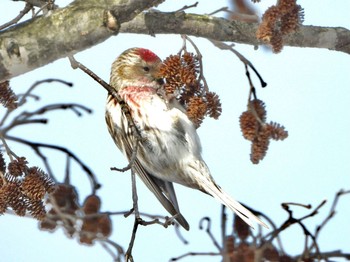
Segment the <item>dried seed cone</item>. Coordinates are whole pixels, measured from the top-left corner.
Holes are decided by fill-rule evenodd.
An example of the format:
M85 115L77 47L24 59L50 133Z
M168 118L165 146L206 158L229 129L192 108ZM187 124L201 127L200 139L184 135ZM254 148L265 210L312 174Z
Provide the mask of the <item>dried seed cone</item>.
M10 207L14 210L17 215L23 216L25 215L26 207L24 202L25 198L20 189L21 181L19 180L15 177L9 174L7 174L2 178L4 179L3 184L3 185L0 190L0 199L3 203L2 206L6 207L4 208Z
M39 200L43 199L43 198L46 193L50 193L53 192L54 188L54 184L53 182L48 175L37 167L33 167L28 170L28 173L23 180L21 188L23 193L29 198L35 200Z
M220 101L219 97L216 93L212 92L208 92L206 95L207 105L207 115L215 119L218 119L221 114L222 110L221 102Z
M29 198L33 200L42 200L46 192L46 190L43 184L43 180L41 176L39 174L35 173L30 173L32 174L27 175L23 181L22 184L21 188L23 193Z
M266 259L268 261L281 261L280 258L279 254L275 247L272 245L267 246L263 251L263 255L262 253L264 259Z
M208 91L201 83L202 79L198 79L200 59L192 53L186 52L180 56L181 55L171 55L165 59L160 68L159 76L165 78L166 82L163 88L166 94L175 95L181 105L185 108L190 119L195 125L198 128L206 115L216 119L220 116L222 110L220 101L217 95Z
M188 103L187 114L187 115L192 122L198 127L202 122L206 113L207 109L207 106L202 97L191 97Z
M83 224L81 229L82 231L96 234L98 231L98 221L97 214L96 216L89 218L84 218L83 220Z
M94 214L98 212L100 208L101 202L100 198L98 196L94 195L89 195L85 200L83 206L83 210L85 214Z
M251 111L246 111L242 113L239 118L240 126L241 131L244 138L250 141L252 141L255 139L259 125L255 117Z
M0 215L5 213L7 209L7 204L5 192L3 187L1 187L0 190Z
M180 71L182 66L181 63L181 59L179 55L171 55L167 58L166 58L160 68L160 76L165 78L166 79L166 83L164 87L166 94L174 94L175 91L180 89L181 88L183 84L181 80Z
M19 158L14 160L9 163L8 167L8 171L11 175L16 177L17 176L22 176L24 173L26 171L28 162L27 162L25 157L19 157Z
M254 164L258 164L260 160L262 160L265 156L268 149L269 144L270 140L269 139L270 133L268 129L264 128L259 132L259 133L257 137L253 140L251 148L251 152L250 157L252 163Z
M257 30L256 35L257 38L271 45L274 52L277 53L281 51L283 47L283 38L288 34L296 31L299 27L303 20L304 15L303 10L300 5L296 5L296 0L279 0L276 6L272 6L266 10L262 18L262 21Z
M51 232L55 230L57 226L57 222L54 220L47 217L46 217L40 222L39 226L40 230L44 230L51 231Z
M40 200L32 201L31 201L28 207L28 210L33 217L41 221L45 219L46 215L46 211L42 201Z
M254 262L255 260L255 251L253 247L249 246L249 244L244 242L241 242L238 246L236 255L233 260L233 261L238 262L244 261L245 262Z
M235 240L233 236L226 236L225 239L226 250L227 254L229 254L231 256L233 255L235 248Z
M6 108L12 110L18 108L17 97L10 87L10 85L9 81L3 81L5 82L0 82L0 103Z
M266 120L266 113L267 115L265 103L261 100L257 99L253 99L255 100L250 101L249 106L250 109L255 111L257 115L262 122L265 122Z
M64 212L70 214L75 214L76 210L79 208L78 199L78 195L74 187L70 185L62 184L58 184L55 191L51 194L50 195L49 201L50 203L50 198L53 198L55 203L56 203L63 213Z
M107 214L102 214L99 218L98 220L99 228L100 233L105 237L107 237L111 235L112 231L112 222L110 218Z
M276 34L274 26L279 16L279 11L277 7L276 6L272 6L266 10L262 18L262 21L257 30L256 35L257 38L265 42L269 43L272 37L272 36Z
M279 124L274 122L270 122L270 123L266 125L266 127L270 134L270 137L275 140L283 140L288 137L288 131L285 130L284 126L283 126Z
M237 234L240 240L243 241L244 241L249 237L250 233L250 229L249 225L246 224L242 219L237 216L235 216L234 221L234 230Z
M273 52L275 53L279 53L283 48L283 39L281 35L280 34L276 34L271 38L270 43L272 47Z

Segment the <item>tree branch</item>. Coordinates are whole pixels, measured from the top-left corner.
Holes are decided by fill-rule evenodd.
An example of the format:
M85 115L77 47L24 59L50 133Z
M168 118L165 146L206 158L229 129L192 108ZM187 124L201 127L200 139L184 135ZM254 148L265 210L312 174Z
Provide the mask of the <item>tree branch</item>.
M222 41L228 41L253 45L263 44L256 39L255 35L258 24L238 21L233 21L206 15L188 14L181 12L164 13L160 12L141 12L164 1L165 0L150 0L144 1L126 0L77 0L65 8L54 10L51 15L39 17L13 27L0 33L0 81L25 73L59 59L79 52L102 42L111 36L119 33L156 34L184 34ZM284 41L285 45L291 46L321 48L325 48L350 54L350 32L347 28L335 27L301 26L299 31L291 35ZM109 23L114 24L109 27Z
M141 13L132 20L121 25L120 33L155 34L183 34L206 38L221 41L228 41L245 44L254 45L263 44L255 38L258 23L249 23L236 20L232 21L222 18L205 15L178 13L146 12L148 13ZM287 46L304 47L325 48L350 54L350 30L340 27L301 26L299 31L289 36L283 43Z
M30 71L45 65L59 59L79 52L98 44L102 42L111 36L118 33L119 25L134 18L137 14L147 9L160 3L165 0L146 0L142 1L132 0L76 0L65 8L54 10L51 15L38 17L10 28L4 31L0 32L0 82ZM109 23L114 23L114 26L109 26Z

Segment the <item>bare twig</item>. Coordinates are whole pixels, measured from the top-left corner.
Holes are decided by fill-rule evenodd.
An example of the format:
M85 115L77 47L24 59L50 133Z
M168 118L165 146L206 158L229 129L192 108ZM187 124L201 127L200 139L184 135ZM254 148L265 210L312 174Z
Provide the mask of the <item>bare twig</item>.
M230 13L233 12L229 10L229 7L225 6L227 7L222 7L212 12L207 14L207 15L211 16L220 12L228 12Z
M207 222L207 226L205 230L207 234L208 234L214 245L221 253L222 249L218 242L216 240L214 236L211 231L211 219L209 217L205 217L201 219L199 223L199 229L203 230L204 228L203 224L205 220Z
M178 237L183 243L184 244L186 245L189 244L189 241L185 239L181 232L180 227L176 222L174 225L174 227L175 231Z
M203 85L206 92L210 92L209 91L208 85L203 73L204 70L203 69L202 55L199 49L193 41L186 35L181 35L182 39L183 37L184 42L183 46L185 47L184 50L186 50L186 41L190 42L193 47L195 50L198 58L199 64L199 75L198 79L199 81L203 81Z
M193 3L195 4L190 5L186 5L179 9L180 10L174 11L177 12L182 12L188 9L197 7L198 3L198 2Z
M267 84L262 78L251 62L245 57L231 46L223 42L214 40L208 40L211 42L217 47L223 50L228 50L234 53L245 65L250 67L254 72L257 76L260 81L260 83L262 87L266 87L267 85Z
M131 238L129 242L129 245L127 250L125 254L125 260L128 261L134 261L132 255L132 250L134 243L139 223L138 219L135 217L134 225L133 228Z
M317 239L321 231L329 221L333 218L336 213L336 207L341 196L346 194L350 194L350 190L345 191L347 190L340 189L336 194L333 201L330 211L328 215L320 225L316 227L315 234L315 239ZM314 247L314 245L312 244L309 249L311 253L311 251Z
M131 118L130 110L128 106L119 95L115 88L111 86L88 68L76 60L73 56L68 56L70 62L73 69L79 68L80 69L91 77L107 90L107 92L117 101L126 117L128 120L129 126L132 131L133 135L135 138L133 145L132 155L130 159L129 163L126 167L122 168L118 168L114 167L110 169L118 171L124 172L130 169L132 165L136 158L137 151L139 140L140 142L142 138L140 132L136 126L132 117Z
M71 104L54 104L46 106L43 107L37 110L30 112L23 112L13 119L13 121L6 127L2 129L2 132L5 133L17 126L36 123L45 124L49 121L45 118L35 119L29 119L34 116L39 115L55 110L65 110L69 109L73 111L77 116L81 116L82 115L80 111L78 109L82 110L88 113L92 113L91 109L79 104L69 103Z
M48 78L50 79L46 79L35 82L23 95L21 98L21 99L18 104L19 104L19 106L23 105L24 102L25 104L26 99L33 90L35 88L40 85L44 83L58 82L63 84L69 87L71 87L74 85L70 82L68 82L60 79Z
M176 257L170 259L170 261L177 261L186 257L191 256L220 256L221 254L222 253L210 252L189 252L187 253L186 253L180 256Z
M282 205L283 209L287 211L289 215L289 218L276 230L272 232L265 237L266 240L270 236L271 236L269 240L266 241L272 243L272 240L284 230L294 224L298 224L302 229L307 239L309 236L312 240L316 250L316 253L320 254L320 251L315 237L306 227L303 223L302 221L317 214L319 209L324 205L326 201L322 201L312 212L298 219L297 219L293 217L293 213L290 209L288 203L283 203ZM305 205L301 204L291 203L292 205L296 205L304 207L309 208L309 205ZM307 255L307 250L304 250L304 255Z
M23 10L20 11L20 12L15 18L8 22L2 25L0 25L0 30L2 30L12 25L17 23L20 19L22 19L24 15L28 13L33 7L30 3L26 2L26 4Z
M132 235L129 244L128 250L127 250L125 255L126 261L133 261L132 252L132 250L136 236L137 230L141 220L138 208L138 199L136 185L136 180L134 171L131 168L132 187L133 211L134 209L135 214L135 218L134 225L132 232Z
M28 146L32 148L43 161L46 167L49 168L48 173L53 176L52 171L49 171L50 169L46 158L41 152L40 148L47 148L63 152L64 153L73 159L78 163L88 176L90 180L92 187L93 191L99 188L100 188L100 184L98 183L96 178L92 171L91 171L89 167L86 166L80 158L79 158L72 152L68 149L64 147L55 145L36 142L33 142L20 138L7 135L6 134L5 139L6 139L20 143L21 143Z
M107 252L112 256L113 260L113 261L117 262L121 262L122 261L122 257L121 257L124 253L124 251L122 247L113 241L109 240L110 239L106 239L104 240L100 240L98 241ZM117 254L114 253L108 245L112 246L117 252Z

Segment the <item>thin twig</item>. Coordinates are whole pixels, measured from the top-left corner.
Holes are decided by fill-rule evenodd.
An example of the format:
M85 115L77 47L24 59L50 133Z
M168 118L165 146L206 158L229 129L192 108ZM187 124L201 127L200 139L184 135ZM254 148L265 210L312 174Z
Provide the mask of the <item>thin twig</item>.
M267 85L267 84L262 78L251 62L245 57L231 46L220 41L210 40L209 41L211 42L217 47L223 50L228 50L234 53L243 63L251 68L255 73L260 81L260 83L262 87L266 87Z
M47 169L49 166L46 157L41 153L40 148L47 148L55 150L60 151L66 154L77 162L89 177L93 188L97 189L100 188L100 184L98 183L96 178L92 171L91 171L89 167L88 167L73 153L68 149L64 147L55 145L36 142L32 142L21 138L5 135L5 139L11 140L16 142L24 144L32 148L43 160ZM48 170L49 171L47 172L52 174L52 172Z
M195 4L190 5L186 5L179 9L174 12L182 12L188 9L192 8L197 7L198 3L198 2L193 3Z
M26 98L33 90L35 88L40 85L44 83L58 82L63 84L69 87L71 87L74 85L70 82L68 82L60 79L48 78L50 79L46 79L35 82L23 95L21 99L18 103L19 107L21 104L22 106L24 102L25 104Z
M0 132L0 139L2 142L6 152L11 162L12 160L13 162L13 157L16 157L17 159L17 155L11 150L6 141L4 137L2 132Z
M199 49L193 41L186 35L181 35L181 36L184 40L185 41L189 41L195 50L198 58L199 64L199 75L198 79L199 81L203 81L203 85L206 92L210 92L209 91L208 85L203 73L204 70L203 69L202 55ZM186 46L185 43L184 45Z
M133 262L134 261L132 255L132 251L136 235L136 234L138 227L139 223L138 219L135 218L133 229L130 241L129 240L129 245L127 250L125 254L125 260Z
M199 227L202 231L204 227L203 226L204 221L208 222L207 223L207 226L205 230L207 234L208 234L214 245L221 253L222 249L219 244L216 240L211 231L211 219L209 217L205 217L201 219L199 223Z
M329 214L320 225L316 227L315 234L315 238L317 239L321 231L329 221L333 218L336 213L336 207L341 196L346 194L350 194L350 190L344 191L346 190L339 190L336 194L333 201ZM311 251L314 247L314 245L311 245L309 249Z
M222 7L212 12L207 14L209 16L211 16L220 12L227 12L231 13L233 12L229 10L229 7Z
M65 171L64 184L65 184L69 185L70 183L70 166L71 160L70 162L71 157L67 154L66 166Z
M176 223L174 226L175 231L178 237L183 243L184 244L186 245L189 244L189 241L185 239L181 232L179 224Z
M170 261L177 261L186 257L191 256L220 256L221 254L222 253L210 252L189 252L187 253L186 253L180 256L176 257L170 259Z
M121 257L124 253L124 251L122 247L116 243L108 239L104 239L106 240L100 240L98 241L107 252L112 256L113 260L113 261L117 262L121 262ZM115 254L111 248L108 245L112 246L117 252L117 254Z
M140 132L136 126L134 121L131 115L130 110L128 106L125 102L119 95L115 88L111 86L92 71L88 68L76 60L73 56L68 56L72 67L74 69L78 68L87 74L96 81L117 101L120 106L122 111L126 117L128 121L129 126L132 131L133 135L135 139L133 146L133 151L129 163L126 167L120 169L115 167L111 168L111 170L115 170L123 172L130 169L132 165L136 158L137 150L138 143L141 141L142 137Z
M220 205L222 206L221 213L221 228L222 244L221 251L223 258L223 262L227 262L230 261L230 260L227 255L228 255L227 249L227 245L226 240L227 242L226 224L227 222L226 207L225 205Z
M22 20L22 17L30 11L33 7L31 4L27 3L26 4L23 10L20 11L20 12L15 18L8 22L0 26L0 30L2 30L12 25L17 23L21 18Z

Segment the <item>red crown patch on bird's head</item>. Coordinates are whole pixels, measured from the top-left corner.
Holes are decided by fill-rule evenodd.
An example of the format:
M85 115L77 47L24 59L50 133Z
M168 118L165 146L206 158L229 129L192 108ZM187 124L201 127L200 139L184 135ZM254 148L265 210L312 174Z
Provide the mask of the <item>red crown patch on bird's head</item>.
M159 59L159 57L151 51L147 49L141 48L140 47L137 51L138 54L144 61L149 62L153 62Z

